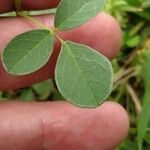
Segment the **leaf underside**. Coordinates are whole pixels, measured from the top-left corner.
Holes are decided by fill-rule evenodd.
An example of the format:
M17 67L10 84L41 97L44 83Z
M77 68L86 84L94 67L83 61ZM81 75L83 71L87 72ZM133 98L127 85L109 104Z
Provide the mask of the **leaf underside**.
M101 13L100 12L106 3L106 0L62 0L59 5L56 12L55 23L55 27L59 29L60 30L68 30L74 28L83 24L88 21L99 13Z
M68 41L63 44L57 63L55 73L55 77L56 83L60 92L63 96L64 98L68 100L75 105L81 107L96 107L103 103L110 94L112 89L113 79L113 73L111 64L109 60L101 54L86 46L85 46Z
M39 30L34 30L26 32L15 37L6 47L4 51L2 56L3 64L6 69L8 73L16 75L23 75L28 74L34 72L43 66L47 63L51 55L53 48L54 38L50 31L41 29Z

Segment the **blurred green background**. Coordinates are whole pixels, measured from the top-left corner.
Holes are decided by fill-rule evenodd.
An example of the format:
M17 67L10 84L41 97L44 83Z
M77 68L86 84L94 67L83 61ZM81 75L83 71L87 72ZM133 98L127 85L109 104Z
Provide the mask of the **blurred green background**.
M120 52L117 58L112 61L112 63L114 70L114 87L110 99L119 103L126 109L129 115L130 121L130 128L128 136L120 146L115 150L150 150L150 101L150 0L108 0L107 7L106 5L105 11L112 15L117 19L121 26L123 34L123 38L122 47ZM13 91L5 92L0 92L0 101L6 101L9 99L18 99L24 101L48 101L50 98L53 102L54 99L61 100L63 99L57 89L53 80L48 80L29 87ZM49 10L37 12L29 12L33 15L50 12L55 12L54 8L53 10ZM12 13L8 15L15 15ZM4 16L9 14L3 14Z

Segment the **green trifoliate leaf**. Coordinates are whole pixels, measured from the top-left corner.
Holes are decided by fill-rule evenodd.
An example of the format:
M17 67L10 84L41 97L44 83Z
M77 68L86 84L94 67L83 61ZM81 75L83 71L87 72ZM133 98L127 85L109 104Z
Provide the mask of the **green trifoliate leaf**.
M110 94L112 89L113 81L113 73L111 64L109 60L101 54L86 46L67 41L63 45L57 62L55 75L56 83L60 92L63 96L66 99L75 105L79 106L80 107L96 107L103 103Z
M16 75L23 75L31 73L37 70L47 63L49 59L53 49L54 37L48 30L44 30L40 29L42 30L35 30L24 33L14 38L6 47L4 51L2 56L3 64L6 69L8 73Z
M101 11L104 6L106 2L106 0L62 0L59 5L56 12L55 23L55 27L59 29L60 30L68 30L73 28L79 26L88 21L95 16Z

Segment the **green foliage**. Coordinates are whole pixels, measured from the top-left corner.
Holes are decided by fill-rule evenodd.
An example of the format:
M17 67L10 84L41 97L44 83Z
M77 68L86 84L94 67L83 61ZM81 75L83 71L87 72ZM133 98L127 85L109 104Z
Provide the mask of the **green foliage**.
M65 98L75 105L82 107L96 107L103 103L104 101L109 95L111 93L113 80L113 75L112 68L110 62L107 58L103 56L99 53L86 46L67 41L68 42L63 43L63 48L62 46L61 52L58 59L55 76L57 85L59 90L63 96Z
M59 29L60 30L68 30L78 26L86 22L99 13L106 3L106 0L74 0L76 1L70 0L62 0L60 3L56 12L55 25L55 27Z
M148 107L149 105L148 99L150 99L148 87L148 82L144 82L145 78L149 78L149 75L146 73L150 70L148 65L144 72L143 69L143 65L142 61L145 62L146 54L143 58L143 51L145 53L150 46L150 15L149 11L150 7L150 0L106 0L108 1L107 5L105 9L108 13L116 18L120 23L123 34L123 41L121 50L117 58L113 60L112 64L114 72L114 86L113 91L111 95L108 99L114 100L122 105L127 111L129 116L130 122L130 128L128 136L126 139L116 150L138 150L138 146L144 150L150 150L150 120L147 124L149 113ZM50 94L45 97L42 89L46 89L47 85L40 82L37 87L41 88L41 92L32 86L24 89L13 91L4 92L0 92L0 100L13 99L20 99L21 94L25 89L25 91L30 89L36 100L36 101L43 100L42 97L46 100L55 100L62 99L61 95L54 84L52 84L52 88L50 88ZM22 12L28 15L34 15L54 13L57 8L53 10L49 9L49 10L28 11L24 11ZM133 92L137 99L133 98L126 87L126 85L130 85ZM9 12L11 13L0 14L0 16L16 16L15 12ZM142 107L142 113L140 116L141 109ZM138 138L136 137L138 133ZM143 140L143 145L141 144ZM145 112L148 111L148 113Z
M55 31L67 30L71 29L80 25L88 21L99 13L102 9L105 4L106 0L79 0L75 1L67 0L62 0L58 7L56 11L55 22L55 28L49 28L36 20L19 11L17 14L37 24L46 29L40 30L35 30L24 33L14 38L6 47L4 51L2 56L3 64L8 73L15 75L25 75L34 72L44 66L48 61L52 52L53 48L54 40L54 36L61 41L62 45L62 49L58 61L56 69L56 80L58 88L63 96L69 101L75 105L82 107L94 107L98 106L103 102L104 102L111 92L112 88L113 81L113 73L111 64L108 59L103 56L97 52L85 46L73 43L68 41L66 42L59 38ZM48 91L51 87L44 85L34 85L33 88L38 94L42 94L40 92ZM25 99L33 98L31 89L23 91L21 94L21 99ZM46 96L51 93L47 92ZM16 4L18 10L18 5Z
M32 90L33 89L24 89L20 94L20 100L27 101L33 101L35 98L34 94Z
M137 150L137 146L136 143L132 142L128 140L124 140L126 141L124 143L120 145L119 150Z
M37 70L47 63L47 62L49 59L53 49L54 36L47 30L34 30L22 34L14 38L6 47L4 51L2 56L3 64L8 73L14 74L17 75L23 75L28 74Z
M21 11L21 6L22 0L15 0L15 8L17 12Z
M146 8L144 12L139 12L138 14L142 17L150 21L150 15L149 11L150 13L150 8Z
M137 137L139 150L142 150L142 146L144 137L146 132L147 126L148 128L148 123L150 119L150 68L149 70L150 62L150 50L149 50L145 52L143 60L143 75L145 90L144 98L143 100L144 102L141 114L139 119L138 126L138 135Z
M36 94L38 94L39 99L42 100L47 99L52 92L54 88L54 86L52 80L47 80L49 81L43 81L45 82L38 83L32 86L32 87Z
M150 63L149 65L148 53L147 55L150 45L150 15L149 11L150 7L150 0L121 0L117 1L113 0L109 0L105 10L115 17L120 23L122 29L123 35L123 45L121 51L119 55L113 62L113 68L118 68L114 70L114 81L115 79L114 88L110 99L114 99L125 107L129 115L130 123L130 128L128 136L126 140L115 150L138 150L138 148L144 150L150 150L150 122L149 117L150 111L149 113L150 107L150 87L149 89L150 84L147 80L150 78L149 69ZM129 83L132 90L131 94L126 87Z

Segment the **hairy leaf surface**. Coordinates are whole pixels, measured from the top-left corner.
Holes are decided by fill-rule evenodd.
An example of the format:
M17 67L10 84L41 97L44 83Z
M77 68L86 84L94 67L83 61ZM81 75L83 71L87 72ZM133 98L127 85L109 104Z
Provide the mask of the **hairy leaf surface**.
M109 60L101 54L86 46L85 46L68 41L63 44L59 58L56 67L55 77L58 88L64 98L68 100L75 105L82 107L96 107L103 103L110 94L112 89L113 77L113 73L111 64Z
M59 5L56 12L55 23L55 27L59 29L60 30L68 30L73 28L79 26L88 21L99 13L101 13L100 12L104 6L106 2L106 0L62 0Z
M23 75L31 73L37 70L47 63L51 55L53 48L54 37L53 36L48 30L44 30L40 29L42 30L37 30L29 31L20 35L19 35L13 39L12 40L6 47L4 51L2 56L3 64L6 69L8 73L16 75Z

